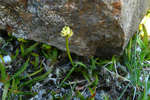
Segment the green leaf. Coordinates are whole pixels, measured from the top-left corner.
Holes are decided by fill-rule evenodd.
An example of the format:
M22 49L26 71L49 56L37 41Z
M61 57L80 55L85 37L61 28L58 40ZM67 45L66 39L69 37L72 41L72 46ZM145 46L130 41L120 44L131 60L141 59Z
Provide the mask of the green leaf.
M71 90L71 92L70 92L68 97L67 100L70 100L71 98L72 91L75 89L75 85L76 86L78 81L76 81Z
M94 90L93 89L89 87L89 90L92 95L94 92Z
M129 87L130 83L128 83L128 84L123 91L117 100L120 100L127 89Z
M22 57L25 57L25 50L23 46L23 44L20 45L21 53Z
M87 69L86 65L84 63L80 62L75 62L75 67L77 67L79 65L83 66L86 70Z
M4 82L6 78L6 71L4 66L0 61L0 66L1 74L1 78L2 82Z
M13 77L12 85L11 89L14 90L15 88L15 79Z
M36 43L34 44L27 49L25 55L26 55L32 52L39 43Z
M132 67L134 66L131 66L127 61L125 64L128 69L130 73L134 73Z
M96 74L95 78L96 76L95 88L98 83L98 76Z
M37 92L33 93L28 92L24 92L15 90L9 90L13 93L11 94L20 95L25 95L34 96L38 93Z
M23 87L24 86L29 84L30 83L35 83L39 81L44 80L46 77L52 70L49 70L48 72L43 75L37 77L33 79L23 83L23 84L18 87L19 88Z
M17 80L21 80L26 78L29 77L33 76L37 74L43 70L44 68L39 69L41 70L35 71L35 72L30 74L25 77L23 77Z
M72 67L72 69L70 71L64 79L59 86L59 87L62 86L62 85L71 74L74 70L76 68Z
M13 95L14 91L17 91L17 87L18 83L17 85L18 81L19 80L15 80L13 77L12 86L10 90L9 89L8 95L9 97L12 93ZM8 100L9 100L9 98L8 96Z
M32 51L31 55L36 57L40 56L36 53L33 53Z
M0 57L0 58L3 63L5 63L5 62L3 58L1 54Z
M108 68L111 72L112 71L114 66L115 56L113 56L111 62L112 60L112 62Z
M95 64L98 59L98 57L95 61L92 56L91 62L92 64L91 69L91 73L90 73L92 76L93 72L93 68L97 66Z
M12 58L12 61L17 57L19 53L19 49L17 48L15 56L10 57Z
M91 60L92 62L92 66L95 67L97 66L95 65L97 61L99 58L96 58L94 61L93 56Z
M2 100L6 100L7 95L10 84L10 82L6 82L8 83L5 83L4 90L3 91Z
M104 61L100 61L99 64L99 65L103 65L109 63L111 61L109 60L102 60Z
M86 100L86 99L81 93L78 89L77 91L76 91L78 96L80 99L81 100Z
M27 68L29 62L29 58L22 67L11 77L10 78L9 80L5 81L5 83L12 80L14 78L18 76Z
M146 28L144 24L142 24L142 27L144 32L144 36L143 43L145 48L141 51L144 52L140 54L140 57L142 64L146 56L148 49L148 34Z
M87 86L89 87L92 87L97 85L97 80L93 80L95 81L91 81L93 82Z
M46 54L42 49L42 52L46 58L46 59L50 59L51 58L47 55L49 54Z
M43 44L42 47L43 48L47 49L51 49L52 47L51 46L47 44Z
M89 83L91 82L88 77L86 73L83 71L82 72L83 76L87 79Z
M143 64L143 62L146 56L148 49L144 49L142 53L140 55L140 59Z
M129 43L127 47L125 49L125 56L129 59L127 60L131 61L131 54L132 56L131 50L133 43L133 42L132 38L131 38Z
M53 49L53 57L51 59L53 60L53 64L56 60L58 55L57 49Z
M137 40L137 42L141 49L145 49L145 46L143 42L139 37Z
M35 68L36 71L38 67L38 57L36 55L35 60L36 61L31 61L31 64L33 64Z
M94 90L95 89L93 89L89 87L89 89L91 96L88 100L94 100L95 94L96 94Z

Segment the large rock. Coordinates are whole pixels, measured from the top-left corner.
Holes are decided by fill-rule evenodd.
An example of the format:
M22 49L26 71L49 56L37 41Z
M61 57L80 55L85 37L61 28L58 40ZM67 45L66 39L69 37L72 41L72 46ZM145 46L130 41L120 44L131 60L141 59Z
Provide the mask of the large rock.
M60 33L63 27L66 25L73 29L74 35L69 39L70 47L70 51L79 55L92 55L94 54L98 56L105 56L120 55L127 44L130 38L136 31L140 22L146 13L150 8L150 0L0 0L0 29L3 29L10 33L19 38L23 38L42 42L47 43L58 48L62 50L66 50L65 45L65 38L60 36Z

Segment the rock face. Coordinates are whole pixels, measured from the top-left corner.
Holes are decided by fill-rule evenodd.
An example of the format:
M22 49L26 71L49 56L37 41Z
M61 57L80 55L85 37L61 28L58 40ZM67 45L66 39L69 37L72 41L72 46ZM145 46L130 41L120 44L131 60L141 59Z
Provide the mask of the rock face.
M43 42L56 47L62 50L66 50L65 46L65 38L60 36L60 32L65 25L70 27L74 31L74 35L69 39L70 51L79 55L90 55L105 56L120 55L127 44L130 38L136 31L140 22L150 8L150 0L0 0L0 29L6 30L6 31L19 38L21 38L33 40Z

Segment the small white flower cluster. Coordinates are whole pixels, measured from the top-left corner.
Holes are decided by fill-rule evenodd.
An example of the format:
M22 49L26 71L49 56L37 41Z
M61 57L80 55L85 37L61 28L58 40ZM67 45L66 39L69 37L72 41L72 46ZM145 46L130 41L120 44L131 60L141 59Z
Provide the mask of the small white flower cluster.
M73 34L72 28L71 30L70 27L65 26L62 30L61 32L61 36L66 36L71 37Z
M11 62L11 58L8 54L7 56L4 56L3 59L6 65L7 64L10 62ZM2 62L2 60L0 59L1 64Z

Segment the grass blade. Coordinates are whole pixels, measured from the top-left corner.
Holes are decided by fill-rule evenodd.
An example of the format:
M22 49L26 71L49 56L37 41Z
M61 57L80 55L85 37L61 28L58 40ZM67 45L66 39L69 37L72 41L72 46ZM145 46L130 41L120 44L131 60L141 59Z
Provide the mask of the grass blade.
M88 100L94 100L95 94L96 96L95 89L96 88L93 89L89 87L89 89L91 96Z
M112 71L114 67L115 56L113 56L111 62L112 60L112 62L108 68L111 72Z
M12 61L16 58L19 53L19 52L18 48L17 48L15 56L13 55L12 57Z
M6 82L8 83L5 83L4 90L3 91L2 100L6 100L7 95L10 84L10 82Z
M71 98L72 91L75 89L75 85L76 86L78 81L76 81L71 90L71 92L70 92L68 97L67 100L70 100Z
M27 49L25 55L26 55L32 52L34 49L39 43L36 43L34 44Z
M81 62L75 62L75 67L77 67L79 65L83 66L86 70L87 69L86 65Z
M34 83L38 81L44 80L45 78L52 70L49 70L48 72L43 75L37 77L29 81L25 82L17 88L19 88L19 89L24 86L30 83L33 83L34 81Z
M144 52L140 54L140 57L142 64L146 56L148 49L144 49L143 51Z
M72 67L72 69L70 71L64 79L59 86L59 87L62 86L62 85L71 74L74 70L76 68Z
M5 62L2 55L0 55L0 60L1 58L2 63L6 63Z
M146 76L144 72L144 70L142 64L142 63L139 56L138 56L140 63L140 67L142 68L144 81L143 80L144 88L144 93L143 100L146 100L148 92L147 94L148 91L147 90L147 85Z
M24 78L30 77L37 74L37 73L41 72L44 68L43 68L39 70L31 74L30 74L25 77L18 79L19 80L26 79Z
M80 99L81 100L86 100L84 96L83 96L79 90L76 91L78 96Z
M137 40L137 42L141 49L145 49L145 46L143 42L139 37Z
M14 78L19 75L27 68L29 62L29 58L22 67L11 77L6 81L5 82L5 83L12 80Z
M133 53L134 61L133 59L134 65L134 70L135 80L135 84L137 84L139 79L138 79L137 75L138 77L137 72L137 65L136 56L137 52L136 54L137 43L138 35L138 30L137 33L134 46L134 55Z
M52 58L51 58L53 62L53 63L57 60L57 56L58 54L57 49L54 49L53 51Z
M89 77L85 75L87 74L83 71L82 72L83 76L87 79L90 84L91 81L87 78Z
M0 61L0 66L1 74L1 78L2 82L4 82L6 78L6 71L4 66Z
M91 70L90 74L92 75L93 73L93 68L97 67L96 66L95 64L98 59L98 57L95 61L92 56L91 60L92 66L91 65Z
M128 84L123 91L117 100L120 100L123 95L129 86L130 84L129 82Z
M17 95L27 95L34 96L38 93L36 93L24 92L15 90L11 90L12 94Z
M131 53L132 43L132 39L131 37L128 47L128 52L127 50L128 54L128 58L130 62L131 59Z
M25 50L23 46L23 44L21 44L20 47L22 57L25 57Z
M51 58L47 55L49 54L46 54L42 49L42 52L46 58L46 59L50 59Z

